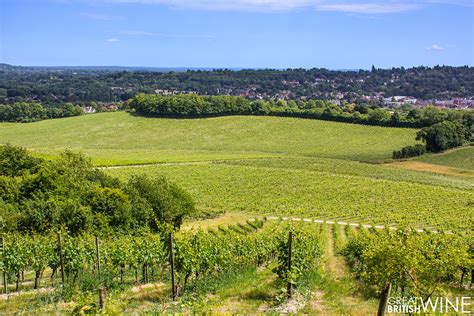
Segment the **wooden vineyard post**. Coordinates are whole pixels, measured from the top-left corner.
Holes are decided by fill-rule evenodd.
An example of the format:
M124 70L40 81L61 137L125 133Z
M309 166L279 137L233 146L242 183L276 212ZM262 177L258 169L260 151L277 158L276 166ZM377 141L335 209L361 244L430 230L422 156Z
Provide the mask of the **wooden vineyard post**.
M174 263L173 244L173 236L171 232L169 235L169 257L171 274L172 292L172 296L174 302L176 299L175 277L174 272Z
M471 269L471 279L470 288L474 283L474 269Z
M292 231L289 231L288 238L288 274L291 275L292 253ZM292 283L291 278L288 282L287 288L288 298L291 298L292 296Z
M63 255L62 242L61 233L62 232L58 231L58 246L59 252L60 262L61 276L62 284L63 286L65 282L64 265L64 260Z
M384 316L386 315L386 311L388 300L390 296L391 288L391 283L389 283L385 288L381 294L381 296L379 301L379 305L378 309L377 316Z
M3 280L4 294L7 294L8 292L8 287L6 274L5 257L5 246L4 237L1 237L2 253L3 265L4 263L3 270Z
M199 252L198 238L197 234L194 234L194 247L196 250L198 254ZM199 277L199 273L198 269L196 269L195 274L196 281Z
M101 277L100 264L100 260L99 243L99 238L97 237L95 237L96 253L97 268L99 280L99 282Z
M99 305L101 310L104 311L105 311L106 301L107 292L105 288L104 287L100 287L102 288L99 288Z
M97 268L99 283L99 305L101 310L105 312L106 300L107 292L106 288L102 286L101 272L100 257L100 241L98 237L96 235L95 239L96 253Z

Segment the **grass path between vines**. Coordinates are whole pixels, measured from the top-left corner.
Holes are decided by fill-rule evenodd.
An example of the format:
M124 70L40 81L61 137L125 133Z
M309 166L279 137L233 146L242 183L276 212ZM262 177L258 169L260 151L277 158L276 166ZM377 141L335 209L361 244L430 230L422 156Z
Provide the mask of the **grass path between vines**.
M276 278L270 266L257 269L248 269L237 275L233 275L221 281L223 284L214 293L207 295L204 301L202 312L207 312L231 314L237 313L252 314L265 312L269 308L269 304L277 293Z
M324 262L317 272L307 276L304 292L297 291L293 299L280 305L272 306L277 294L277 288L275 276L271 271L271 267L262 268L255 271L250 271L231 279L215 293L207 297L204 311L210 308L213 312L238 313L250 313L255 314L267 312L286 313L301 313L313 315L370 315L375 313L377 304L375 299L366 300L358 290L356 281L351 274L344 258L336 253L332 229L332 225L328 225L326 230L324 256ZM344 225L339 225L341 239L345 241ZM206 222L205 226L211 224Z
M335 245L335 241L333 237L332 227L327 227L326 232L326 245L324 250L325 260L322 270L322 278L317 282L314 300L321 299L318 303L320 308L319 312L324 315L338 315L342 314L349 315L371 315L375 313L376 309L376 302L373 300L367 300L362 297L361 293L358 293L356 281L351 274L344 258L336 253ZM345 239L345 235L343 232L342 226L338 226L341 232L341 238Z

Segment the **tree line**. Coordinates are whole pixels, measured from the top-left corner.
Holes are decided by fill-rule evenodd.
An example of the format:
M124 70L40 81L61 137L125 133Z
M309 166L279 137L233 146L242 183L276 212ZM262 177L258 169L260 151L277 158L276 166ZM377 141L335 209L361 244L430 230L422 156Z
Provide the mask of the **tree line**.
M273 97L284 92L291 99L311 98L332 99L336 93L345 93L345 100L359 104L368 103L361 96L381 94L386 97L401 95L412 96L421 99L447 99L455 97L474 97L474 68L466 66L462 67L436 66L432 68L428 67L379 69L351 71L337 71L320 68L306 69L290 69L282 70L270 69L254 70L250 69L238 70L219 69L213 70L165 71L137 71L133 69L126 71L117 71L93 69L16 67L0 63L0 99L7 103L37 100L46 104L55 104L68 102L77 103L85 103L94 101L111 102L125 101L138 93L152 93L158 89L177 91L189 91L205 95L243 95L248 92Z
M37 102L17 102L10 104L0 104L0 121L9 122L16 122L25 123L38 121L46 119L61 118L65 117L78 116L88 113L105 112L120 110L123 104L118 103L91 102L84 105L79 104L67 103L47 105Z
M417 132L416 137L417 142L422 140L423 144L417 144L413 146L407 146L399 150L393 152L392 159L401 159L420 156L428 152L438 153L453 148L465 145L471 140L473 133L473 126L472 115L466 117L462 120L445 120L423 128Z
M99 169L93 168L91 162L80 154L65 151L54 161L45 160L31 156L24 148L7 145L0 147L0 209L4 210L0 216L0 231L6 232L43 233L62 227L74 235L85 232L104 233L115 231L129 232L138 229L147 229L151 231L158 231L166 226L179 228L184 217L195 213L194 201L188 193L165 178L149 178L145 176L133 176L126 183L109 176Z
M427 145L418 144L414 146L409 146L393 152L393 159L400 159L423 155L426 151L437 152L464 145L471 139L474 125L474 110L446 110L431 106L421 109L406 107L395 111L352 104L336 105L328 101L319 100L297 101L249 100L242 97L226 96L204 96L193 94L186 94L167 96L156 94L139 94L127 102L127 106L135 110L139 115L162 117L203 117L227 115L266 115L285 116L320 119L361 124L395 127L406 127L421 128L415 139Z
M47 107L40 103L36 102L18 102L11 104L0 104L0 121L11 122L18 122L25 123L43 120L46 119L67 117L76 116L84 114L83 108L79 105L70 103L66 103L61 105L51 106Z
M445 121L462 122L470 131L474 121L474 111L457 111L440 109L432 106L422 109L418 109L410 107L404 107L397 111L393 111L360 105L345 103L339 106L329 101L319 100L289 100L249 100L242 97L228 96L205 96L193 94L184 94L169 96L157 94L139 94L127 101L127 106L135 110L137 114L148 116L167 117L202 117L228 115L270 115L322 119L344 122L394 127L425 127Z

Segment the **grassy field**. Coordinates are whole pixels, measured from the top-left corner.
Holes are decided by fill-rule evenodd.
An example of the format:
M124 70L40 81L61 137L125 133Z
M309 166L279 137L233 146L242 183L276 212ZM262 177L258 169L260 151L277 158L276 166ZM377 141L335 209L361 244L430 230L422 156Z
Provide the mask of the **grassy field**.
M424 156L417 159L419 161L437 165L439 165L468 170L474 171L474 146L469 146L471 147L467 147L451 150L445 153L438 154L434 155L429 154Z
M472 230L474 209L474 178L469 174L447 174L400 169L389 165L365 163L390 158L392 151L414 143L415 130L409 129L387 128L292 118L237 116L202 119L164 119L136 117L124 112L98 114L26 124L0 123L0 140L23 146L41 155L53 156L66 148L82 152L92 158L97 166L154 164L149 166L131 166L106 169L109 173L124 179L134 173L143 173L153 176L164 175L179 183L193 195L199 208L205 213L240 212L277 215L283 214L302 215L327 219L340 219L379 224L409 224L419 227L427 226L452 230ZM451 164L468 168L472 163L472 147L429 158L451 162L450 157L459 157Z
M359 161L375 160L390 157L393 150L409 145L414 144L415 130L366 126L305 119L269 117L237 116L202 119L164 119L136 117L124 112L98 114L24 124L4 123L0 124L0 142L24 146L36 152L48 155L54 155L66 148L80 151L93 158L94 162L101 165L134 164L161 162L192 161L292 156L349 159Z

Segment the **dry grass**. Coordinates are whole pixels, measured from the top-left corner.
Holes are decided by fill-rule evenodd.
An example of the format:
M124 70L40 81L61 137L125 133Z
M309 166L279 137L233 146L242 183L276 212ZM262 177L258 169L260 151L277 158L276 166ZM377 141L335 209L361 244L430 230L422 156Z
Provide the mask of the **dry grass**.
M194 230L201 229L206 230L210 228L216 228L221 225L227 225L241 223L245 223L247 219L256 218L256 216L244 213L232 212L228 212L214 218L207 219L201 220L188 220L183 223L181 230Z
M474 177L474 171L467 170L463 169L450 167L423 162L412 160L404 161L385 164L385 166L409 170L420 171L435 173L446 175L455 176L470 177Z

